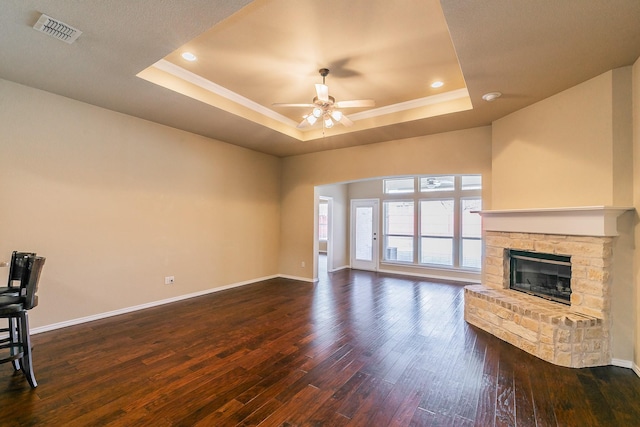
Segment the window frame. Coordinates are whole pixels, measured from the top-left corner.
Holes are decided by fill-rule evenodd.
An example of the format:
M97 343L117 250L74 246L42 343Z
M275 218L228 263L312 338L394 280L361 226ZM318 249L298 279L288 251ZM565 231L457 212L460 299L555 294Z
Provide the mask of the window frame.
M480 209L482 209L482 196L472 196L464 196L460 198L460 204L459 208L460 212L460 232L459 255L459 264L461 268L470 269L480 269L482 261L482 254L480 258L478 267L466 266L464 264L464 241L466 240L479 241L482 249L482 224L480 224L480 233L479 237L465 237L463 233L463 221L464 217L463 206L463 201L468 200L479 200L480 204ZM463 190L466 191L475 191L473 190Z
M434 197L427 197L429 198L420 197L418 211L418 239L420 240L418 246L418 263L419 265L451 267L455 267L455 250L456 228L456 217L455 212L457 203L455 197L443 197L444 190L434 191ZM452 212L453 216L452 223L453 228L450 236L428 234L424 234L422 228L423 202L432 202L435 201L453 201ZM451 240L452 243L451 264L433 263L422 262L423 256L422 238L439 239L444 239ZM451 193L451 191L446 191L446 193ZM440 197L435 197L436 195Z
M416 259L415 243L416 235L416 225L415 204L415 200L406 198L407 193L391 193L394 194L401 194L406 197L395 199L391 199L383 200L382 205L383 233L383 252L382 261L391 263L410 264L414 264ZM387 211L387 205L390 203L411 203L413 208L413 230L412 234L396 234L398 233L391 234L388 232ZM393 260L387 259L388 249L388 237L398 237L403 238L408 237L412 238L412 261Z
M477 199L482 205L482 184L477 188L462 190L462 177L475 175L479 174L441 174L439 175L422 175L414 176L414 189L418 189L413 193L385 193L386 184L383 179L383 198L382 202L383 208L382 216L384 221L382 245L383 257L381 261L385 263L393 264L412 265L416 267L444 269L452 269L479 272L482 267L464 266L463 259L463 240L483 240L482 231L479 238L462 237L463 204L462 200ZM413 258L413 262L392 260L387 259L388 237L387 231L386 202L413 201L414 213ZM450 200L453 199L453 233L452 237L422 235L422 201ZM452 240L452 264L422 263L422 237L444 238ZM421 178L440 177L454 177L454 189L443 191L420 191ZM483 259L481 254L479 262L480 265ZM397 179L405 179L409 177L404 176Z

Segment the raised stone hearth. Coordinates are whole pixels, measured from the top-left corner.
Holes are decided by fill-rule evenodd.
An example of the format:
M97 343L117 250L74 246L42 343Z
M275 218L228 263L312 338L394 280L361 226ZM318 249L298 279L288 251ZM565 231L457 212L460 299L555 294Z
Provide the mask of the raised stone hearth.
M482 211L485 234L485 256L483 264L483 280L481 285L473 285L465 287L465 320L470 323L540 358L561 366L578 367L607 365L611 363L610 340L610 316L615 218L627 209L598 207L560 210L518 211ZM569 305L526 294L509 288L509 265L508 252L511 249L569 256L571 260L571 299ZM562 229L568 229L571 234L558 233Z

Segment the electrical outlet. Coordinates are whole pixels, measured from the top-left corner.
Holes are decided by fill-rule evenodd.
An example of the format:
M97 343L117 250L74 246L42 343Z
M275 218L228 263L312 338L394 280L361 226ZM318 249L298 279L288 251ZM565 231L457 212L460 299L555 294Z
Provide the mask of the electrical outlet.
M303 260L301 263L301 267L304 268L305 267L305 263Z
M175 280L175 277L173 276L166 276L165 279L165 285L169 285L174 284Z

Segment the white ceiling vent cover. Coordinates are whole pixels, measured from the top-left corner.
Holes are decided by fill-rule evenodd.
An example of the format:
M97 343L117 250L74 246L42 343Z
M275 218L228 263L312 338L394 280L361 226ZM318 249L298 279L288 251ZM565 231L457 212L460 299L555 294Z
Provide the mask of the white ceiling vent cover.
M82 33L82 32L60 21L43 14L42 14L36 23L33 28L37 30L69 44L73 43Z

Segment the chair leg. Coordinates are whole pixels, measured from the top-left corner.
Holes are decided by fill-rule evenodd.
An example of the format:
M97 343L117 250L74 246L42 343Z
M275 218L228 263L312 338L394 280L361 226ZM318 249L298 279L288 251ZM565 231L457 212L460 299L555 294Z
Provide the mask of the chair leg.
M20 314L18 329L21 335L21 339L23 346L23 356L20 362L24 375L32 388L36 388L37 384L33 370L32 361L31 345L27 310L23 310Z
M9 340L10 344L15 344L19 343L18 336L19 332L17 327L17 323L16 319L12 318L8 318ZM20 359L17 359L12 362L15 371L19 371L21 368L20 363ZM11 347L10 351L12 356L17 354L21 350L17 347Z

